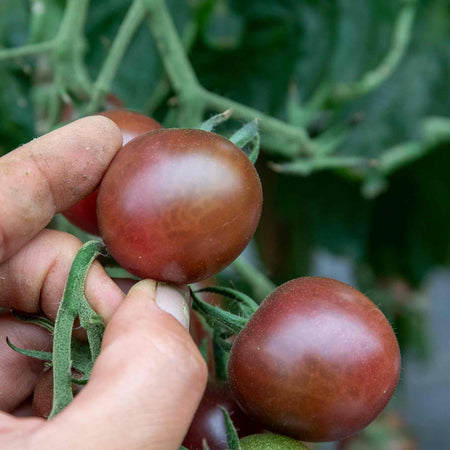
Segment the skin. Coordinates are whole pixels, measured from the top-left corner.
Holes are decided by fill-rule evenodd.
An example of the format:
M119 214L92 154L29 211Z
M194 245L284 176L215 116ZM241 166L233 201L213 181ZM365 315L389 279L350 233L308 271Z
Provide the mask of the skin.
M255 232L260 217L262 202L262 189L256 170L242 151L228 140L218 135L199 130L171 129L160 129L136 138L123 148L114 160L101 184L98 199L98 216L101 233L110 253L119 264L140 278L152 278L179 284L185 284L199 281L217 273L231 263L244 249Z
M142 134L153 130L161 128L160 124L152 118L135 112L124 110L110 110L98 114L109 118L118 126L122 134L123 145L126 145L129 141ZM67 210L62 214L73 224L87 232L94 235L100 235L97 218L97 206L98 188L85 198Z
M173 296L180 301L170 303L173 309L169 314L157 305L156 282L149 280L138 282L126 296L98 263L94 263L88 274L85 291L91 305L104 319L106 326L101 352L94 366L89 382L66 409L49 422L39 418L18 418L8 414L22 405L31 395L43 368L41 363L18 354L6 346L5 336L20 347L50 351L51 338L48 332L36 326L16 321L7 311L0 314L0 378L2 382L0 393L0 448L33 449L63 448L68 449L177 449L187 430L204 390L207 375L206 366L188 332L173 316L187 311L179 289L173 289ZM41 311L51 318L55 317L70 266L81 243L72 236L58 231L42 230L55 214L68 208L80 200L98 184L111 160L122 145L121 133L115 124L105 117L94 116L77 121L31 142L0 158L0 194L3 200L0 204L0 307L16 309L31 313Z
M384 408L391 398L397 385L400 372L400 353L395 335L389 323L380 310L364 295L346 284L330 279L306 276L284 284L271 293L238 336L232 348L229 364L229 380L232 391L239 404L248 415L259 420L268 430L306 441L331 441L344 438L367 426Z
M226 408L238 432L239 437L242 437L262 432L263 430L261 426L249 419L236 403L231 394L228 384L224 382L210 381L208 385L183 443L188 450L203 450L202 440L205 439L210 450L222 450L227 448L227 441L225 424L222 411L219 406Z

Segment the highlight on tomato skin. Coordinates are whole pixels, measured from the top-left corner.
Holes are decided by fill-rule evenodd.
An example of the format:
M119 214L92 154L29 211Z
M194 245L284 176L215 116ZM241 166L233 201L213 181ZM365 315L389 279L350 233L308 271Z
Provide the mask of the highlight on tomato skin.
M275 289L265 300L236 339L231 351L228 370L230 386L238 403L247 414L264 425L266 429L304 441L331 441L343 439L364 428L377 417L390 400L398 383L400 371L400 351L395 335L388 321L376 305L360 292L348 285L332 279L313 277L306 277L290 281Z
M121 130L123 142L122 146L126 145L132 139L142 134L162 127L158 122L151 118L142 114L130 111L121 110L111 110L97 113L112 120ZM69 222L87 232L94 235L100 236L97 217L97 207L98 187L92 193L63 213Z
M209 381L207 387L193 419L189 429L184 439L183 444L188 450L203 450L203 443L205 440L210 450L223 450L227 448L227 441L225 423L222 411L219 406L224 407L228 412L238 433L239 438L263 432L263 429L261 425L251 420L239 407L234 399L226 382L214 381Z
M120 150L111 164L101 184L98 199L98 217L101 234L110 253L119 264L131 273L141 278L149 278L179 284L188 284L210 277L228 266L244 249L254 234L260 218L262 203L262 188L257 172L244 152L224 137L206 131L191 129L160 129L135 138Z

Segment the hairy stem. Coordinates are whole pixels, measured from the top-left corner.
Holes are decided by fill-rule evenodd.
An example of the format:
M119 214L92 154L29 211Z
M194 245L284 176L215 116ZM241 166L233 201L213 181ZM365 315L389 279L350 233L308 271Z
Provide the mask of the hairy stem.
M90 103L88 104L87 113L90 114L97 111L105 96L108 92L121 62L130 43L137 30L145 17L146 11L142 0L134 0L125 17L120 27L109 52L96 81L93 87Z
M20 47L10 48L4 49L0 49L0 61L8 59L16 58L21 57L38 55L40 54L49 52L55 48L58 42L55 40L51 40L43 42L32 44Z
M390 49L382 61L379 66L365 74L359 81L346 85L341 85L336 87L331 95L331 101L340 102L348 101L371 92L383 83L394 71L398 66L405 52L410 41L417 5L416 0L405 0L405 4L399 14L394 29Z
M71 368L72 364L71 347L71 338L73 325L80 309L80 303L84 297L84 286L88 271L92 263L103 247L103 244L98 241L89 241L83 245L77 254L71 267L63 296L58 312L55 324L54 332L53 353L53 370L54 384L53 407L50 416L52 418L61 411L72 401L73 397L71 386Z

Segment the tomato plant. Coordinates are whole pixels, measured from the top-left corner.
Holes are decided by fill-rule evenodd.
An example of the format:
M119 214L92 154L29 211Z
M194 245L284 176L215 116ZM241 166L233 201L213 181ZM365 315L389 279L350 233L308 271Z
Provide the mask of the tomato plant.
M232 262L244 249L253 235L259 221L262 203L262 189L256 170L247 157L236 145L216 134L196 129L161 129L143 135L132 140L116 155L100 186L98 201L98 217L101 234L109 251L118 263L130 272L140 277L167 281L177 284L186 284L204 279L220 271Z
M127 144L131 140L139 135L155 129L161 128L161 125L153 119L144 115L135 112L124 110L113 110L109 111L101 112L99 114L107 117L113 121L120 129L122 133L123 145ZM98 192L98 187L94 192L67 210L63 214L71 223L91 234L98 235L100 234L98 226L96 207Z
M190 450L204 450L203 442L206 442L210 450L223 450L227 448L227 439L225 423L222 411L220 405L227 410L231 417L240 437L251 435L262 431L262 426L249 419L246 415L239 407L231 394L229 387L227 383L214 381L208 383L206 390L183 442L183 446Z
M329 441L341 439L365 427L382 411L392 396L399 379L400 367L400 353L395 335L389 323L380 310L364 295L346 284L330 279L314 277L306 277L289 281L273 291L262 304L238 336L232 348L229 363L229 380L232 391L239 404L249 416L259 421L269 430L307 441Z

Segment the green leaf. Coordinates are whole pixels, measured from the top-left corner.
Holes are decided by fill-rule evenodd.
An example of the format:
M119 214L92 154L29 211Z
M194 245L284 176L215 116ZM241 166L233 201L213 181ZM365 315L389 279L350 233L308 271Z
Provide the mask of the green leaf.
M203 301L190 289L193 300L193 304L192 305L193 309L203 315L206 320L211 327L220 326L234 334L238 334L246 324L248 320L244 318L223 310L219 307L213 306Z
M35 358L40 360L47 361L52 361L52 353L50 352L32 350L26 349L22 349L18 347L11 343L8 337L6 337L6 341L8 346L13 350L23 355Z

